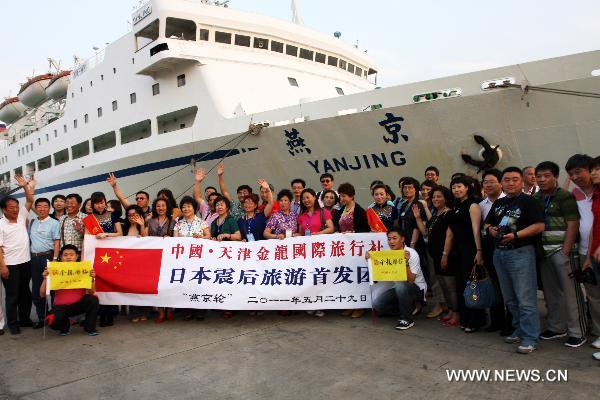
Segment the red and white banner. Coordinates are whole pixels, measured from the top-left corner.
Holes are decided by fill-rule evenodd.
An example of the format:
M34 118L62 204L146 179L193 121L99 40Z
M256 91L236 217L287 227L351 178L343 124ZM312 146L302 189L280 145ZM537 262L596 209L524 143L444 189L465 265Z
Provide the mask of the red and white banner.
M366 251L388 249L386 235L381 233L323 235L251 242L221 242L190 238L123 237L98 239L91 235L85 235L84 260L92 260L96 276L96 288L101 304L155 306L183 308L244 310L304 310L370 308L371 304L368 267L365 258Z

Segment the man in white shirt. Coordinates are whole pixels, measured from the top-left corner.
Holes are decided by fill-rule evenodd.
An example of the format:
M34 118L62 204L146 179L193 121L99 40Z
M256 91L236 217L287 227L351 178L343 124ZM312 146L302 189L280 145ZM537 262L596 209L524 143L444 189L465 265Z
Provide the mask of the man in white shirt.
M397 312L399 315L398 323L395 328L399 330L405 330L411 328L414 324L412 312L417 301L423 301L427 289L427 285L422 271L420 265L420 260L417 251L411 248L404 246L405 234L397 228L393 228L387 231L388 243L391 250L404 250L407 263L407 281L397 282L380 282L375 285L384 286L383 290L378 290L374 287L374 291L380 292L373 300L373 309L379 314L388 314ZM367 253L367 259L371 255Z
M20 207L19 202L13 197L7 196L0 200L0 207L4 216L0 220L0 272L6 293L6 305L7 323L10 333L14 335L22 333L19 327L32 326L30 315L32 304L31 291L29 287L31 278L29 237L27 231L27 218L34 200L35 181L32 176L28 182L24 177L16 175L17 184L25 191L26 201L24 206ZM2 326L4 322L2 317Z
M486 196L479 204L482 215L482 220L484 222L495 201L506 196L502 190L502 172L496 169L489 169L484 172L482 176L482 184L484 192ZM490 324L485 330L488 332L500 331L501 336L509 336L512 332L511 316L506 310L503 300L495 307L490 309ZM488 266L488 271L497 288L497 292L501 294L497 273L493 264L494 242L493 238L482 229L482 255L484 259L484 265Z

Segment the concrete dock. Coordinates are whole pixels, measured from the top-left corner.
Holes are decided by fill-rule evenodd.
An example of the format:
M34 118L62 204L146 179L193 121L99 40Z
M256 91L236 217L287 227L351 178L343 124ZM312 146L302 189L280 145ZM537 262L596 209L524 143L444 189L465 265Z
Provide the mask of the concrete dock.
M214 312L204 321L174 321L156 324L151 321L134 324L120 316L113 327L99 328L101 334L95 338L84 335L82 328L74 327L70 335L61 337L48 329L44 340L41 330L23 329L23 335L12 336L7 332L0 340L2 363L0 370L0 399L291 399L527 399L600 399L600 363L590 356L595 351L587 344L577 349L566 348L559 341L543 342L538 350L528 356L515 353L515 345L504 344L498 333L465 334L460 329L441 326L438 321L419 316L414 327L402 332L394 329L395 318L379 318L374 325L368 314L359 320L339 316L339 311L329 311L323 319L301 314L284 318L272 312L255 318L239 311L233 319L225 320ZM446 371L460 369L513 370L540 370L541 378L550 370L567 370L567 382L449 382Z

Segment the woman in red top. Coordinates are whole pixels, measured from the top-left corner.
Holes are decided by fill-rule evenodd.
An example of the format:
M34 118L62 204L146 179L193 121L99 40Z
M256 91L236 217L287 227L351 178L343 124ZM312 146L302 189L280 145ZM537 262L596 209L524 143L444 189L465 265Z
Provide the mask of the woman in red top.
M594 191L592 197L592 211L594 218L589 241L590 244L588 252L583 268L586 269L594 266L596 267L596 271L600 276L600 157L595 157L590 165L590 173L592 181L594 185Z

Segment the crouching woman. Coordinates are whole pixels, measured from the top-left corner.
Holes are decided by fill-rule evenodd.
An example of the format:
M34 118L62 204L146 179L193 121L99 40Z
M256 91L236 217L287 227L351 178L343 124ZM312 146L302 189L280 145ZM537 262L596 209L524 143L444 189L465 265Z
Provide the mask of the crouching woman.
M54 303L52 313L48 318L48 326L53 329L59 331L60 336L64 336L69 333L70 325L70 318L78 315L85 314L85 319L82 324L87 335L92 336L98 335L96 328L96 323L99 306L99 299L94 295L95 289L95 273L91 269L92 283L92 289L62 289L54 292ZM77 262L79 254L76 246L68 244L61 248L59 255L59 260L63 262ZM40 297L46 298L46 289L47 277L49 273L47 267L42 274L44 278L40 290Z

